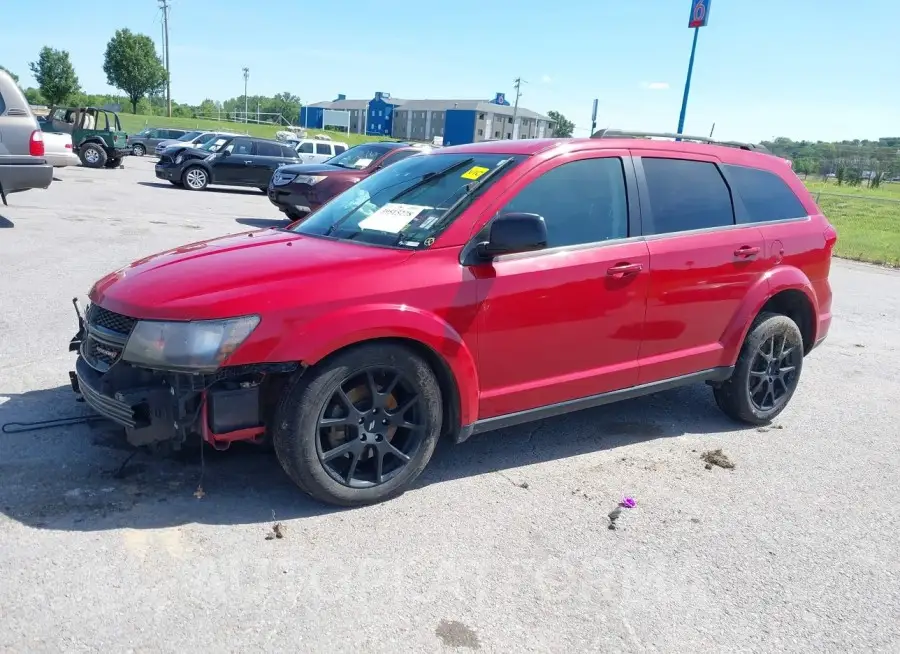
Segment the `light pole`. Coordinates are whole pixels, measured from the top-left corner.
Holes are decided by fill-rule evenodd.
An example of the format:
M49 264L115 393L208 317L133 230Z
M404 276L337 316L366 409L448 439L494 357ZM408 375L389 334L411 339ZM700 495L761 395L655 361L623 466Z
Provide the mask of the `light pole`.
M249 75L249 70L248 66L243 68L244 86L244 99L245 101L244 122L247 123L248 109L248 101L247 90Z
M694 63L699 31L699 27L705 27L708 23L711 0L691 0L691 10L689 26L694 32L691 52L690 56L678 126L677 133L681 134L683 131Z

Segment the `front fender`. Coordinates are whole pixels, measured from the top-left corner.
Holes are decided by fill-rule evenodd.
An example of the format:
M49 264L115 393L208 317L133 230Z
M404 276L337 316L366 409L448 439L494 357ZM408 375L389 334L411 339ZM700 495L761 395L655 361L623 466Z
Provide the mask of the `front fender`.
M819 307L812 284L805 274L798 268L786 266L780 266L772 269L758 280L745 297L744 301L726 328L720 340L723 347L723 365L735 365L742 346L753 320L759 313L770 298L785 290L796 290L804 293L810 302L815 316L818 316Z
M380 304L348 307L321 316L304 325L299 331L292 332L289 338L281 338L267 358L272 361L301 361L312 366L330 354L346 346L377 338L401 338L413 340L428 347L445 361L455 379L459 393L461 425L471 424L477 420L479 380L474 358L459 332L445 320L433 313L405 305Z

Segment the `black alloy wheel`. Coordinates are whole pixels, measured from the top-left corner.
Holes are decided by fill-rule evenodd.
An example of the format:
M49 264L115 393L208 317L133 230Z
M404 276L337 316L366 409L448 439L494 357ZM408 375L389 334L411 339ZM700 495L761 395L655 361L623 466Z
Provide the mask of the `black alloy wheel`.
M798 379L798 362L801 346L795 343L789 344L787 335L774 334L760 344L750 365L748 390L750 402L760 411L765 412L776 408L795 387Z
M338 384L331 397L323 406L318 419L317 455L324 468L337 482L352 488L364 488L384 483L397 475L412 460L421 444L425 427L423 399L400 371L388 368L371 367Z
M292 480L304 491L318 500L343 506L358 506L382 501L402 493L422 471L430 459L439 438L443 416L440 386L431 368L417 353L400 344L371 342L352 347L328 358L293 379L283 393L275 416L273 442L278 459Z
M747 423L757 425L767 424L785 409L797 388L803 367L804 347L802 335L798 326L790 317L779 314L761 313L753 322L743 345L731 378L714 388L714 396L718 405L729 417Z

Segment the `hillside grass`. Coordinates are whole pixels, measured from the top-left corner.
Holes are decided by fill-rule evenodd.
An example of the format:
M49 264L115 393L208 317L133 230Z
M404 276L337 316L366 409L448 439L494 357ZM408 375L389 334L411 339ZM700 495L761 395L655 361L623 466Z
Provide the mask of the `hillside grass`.
M838 231L838 239L834 253L841 257L900 268L900 183L885 183L876 189L838 185L833 180L825 182L809 180L805 183L816 199L821 210Z
M272 125L190 118L173 118L125 113L120 113L119 117L123 130L129 134L134 134L148 127L214 131L219 130L231 131L264 138L274 138L276 132L286 128ZM350 146L368 142L386 140L387 137L371 136L335 131L311 130L307 130L309 135L326 134L334 140L345 142Z

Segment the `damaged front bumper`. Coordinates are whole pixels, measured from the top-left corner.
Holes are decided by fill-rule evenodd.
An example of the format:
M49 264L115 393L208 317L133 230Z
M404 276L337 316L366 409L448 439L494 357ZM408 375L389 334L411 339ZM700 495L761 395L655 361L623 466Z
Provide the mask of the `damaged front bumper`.
M128 442L133 446L164 445L176 450L202 439L219 449L225 449L234 441L263 442L266 434L265 417L271 413L266 401L273 384L281 382L299 366L295 364L263 364L251 366L224 367L211 374L177 372L149 369L133 365L121 359L134 320L117 314L92 316L91 307L84 318L75 305L79 320L79 330L69 345L69 350L78 353L74 371L69 372L72 387L94 411L124 428Z

